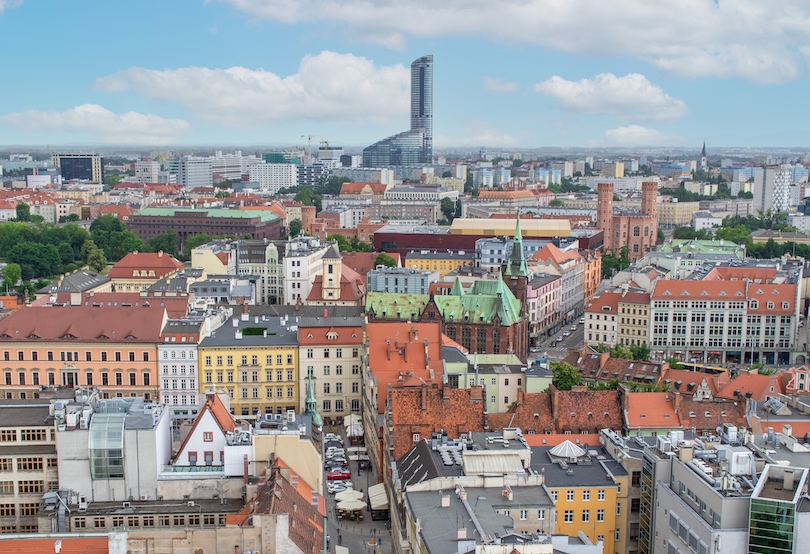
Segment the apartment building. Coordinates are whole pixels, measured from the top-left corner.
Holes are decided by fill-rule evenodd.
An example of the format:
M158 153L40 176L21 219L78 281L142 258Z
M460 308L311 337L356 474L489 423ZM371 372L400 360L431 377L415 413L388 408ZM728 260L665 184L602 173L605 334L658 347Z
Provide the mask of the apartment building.
M413 251L408 253L404 263L405 267L423 271L438 272L441 278L450 272L465 266L473 267L474 261L474 252L445 250L447 251L437 251L424 250L420 251Z
M584 300L585 276L585 259L574 249L562 250L553 244L547 244L533 255L529 260L529 269L558 275L562 278L560 309L564 320L569 322L582 313L582 305Z
M562 278L558 275L546 273L535 273L533 278L527 283L527 312L529 319L530 341L533 345L543 341L543 337L551 336L557 331L563 322L561 307L561 298Z
M210 390L224 391L228 396L232 413L244 416L272 413L281 414L288 410L300 411L298 341L295 320L290 321L289 317L252 316L244 313L226 322L199 343L198 352L200 363L200 394Z
M284 288L283 258L286 250L286 244L281 241L265 240L241 240L235 243L236 255L236 272L241 275L251 275L259 277L258 288L258 301L263 304L277 304L283 302Z
M298 317L298 333L299 351L298 356L302 366L303 378L313 377L313 386L319 412L325 421L334 420L342 421L343 416L360 413L362 397L362 369L365 353L363 317L342 317L330 316L328 310L324 310L323 317ZM299 406L303 409L305 402L305 387L299 387Z
M323 271L321 259L328 251L333 243L322 243L319 239L308 237L302 237L287 242L285 254L282 259L283 269L284 304L291 305L305 302L312 290L312 284L316 275Z
M183 320L168 320L160 333L160 342L157 347L160 368L159 391L160 402L169 407L173 419L193 417L198 413L202 398L199 392L199 383L197 345L204 330L204 322L200 319L195 321Z

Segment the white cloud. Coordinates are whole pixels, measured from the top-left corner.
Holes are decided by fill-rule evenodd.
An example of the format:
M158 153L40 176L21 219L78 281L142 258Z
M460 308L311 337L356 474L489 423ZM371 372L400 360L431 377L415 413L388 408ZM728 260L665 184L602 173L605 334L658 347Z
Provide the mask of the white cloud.
M5 9L16 8L22 4L22 0L0 0L0 15Z
M408 38L422 38L456 36L484 37L508 43L537 45L576 54L641 58L674 73L686 76L739 77L762 82L782 82L798 78L806 69L807 61L800 49L810 43L810 4L805 0L722 0L680 0L672 2L652 2L648 0L613 0L607 3L587 0L503 0L496 2L485 0L413 0L406 2L385 0L217 0L231 5L255 18L287 23L342 23L350 27L351 37L402 49Z
M637 125L630 125L626 126L621 126L605 131L603 144L611 146L652 146L671 145L682 142L678 138L667 135L655 129L645 127Z
M180 101L190 113L201 119L221 126L250 127L263 121L313 119L326 121L363 122L387 122L392 116L399 119L409 111L410 71L402 65L377 66L367 58L325 51L319 54L303 58L296 74L284 77L265 70L236 67L225 69L191 67L160 71L142 68L130 68L97 80L96 87L105 91L134 90L146 96L167 102Z
M513 82L504 81L500 78L496 77L490 77L486 76L483 78L484 84L484 89L493 92L504 94L512 93L518 90L518 84Z
M534 86L534 90L553 98L563 109L577 112L595 114L611 114L626 118L657 120L673 120L682 118L688 111L685 103L668 95L660 87L649 82L646 77L640 74L629 74L623 77L618 77L611 73L602 73L591 79L583 79L577 82L566 80L558 76L554 76L547 80Z
M481 121L473 121L466 126L463 130L463 136L454 138L441 135L434 137L434 145L440 147L511 147L520 145L520 141L516 138L496 128L487 122Z
M29 110L0 116L0 123L9 124L21 130L39 130L53 132L59 131L77 134L95 141L119 144L169 144L179 136L189 132L192 128L187 122L179 119L169 119L150 114L144 114L132 111L121 114L117 114L97 104L84 104L62 112Z

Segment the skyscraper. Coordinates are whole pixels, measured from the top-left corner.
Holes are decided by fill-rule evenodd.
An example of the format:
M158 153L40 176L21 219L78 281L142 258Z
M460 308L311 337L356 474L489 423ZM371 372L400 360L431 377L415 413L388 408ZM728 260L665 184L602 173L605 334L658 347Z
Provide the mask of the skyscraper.
M377 142L363 150L363 166L368 167L379 167L428 164L432 162L433 74L433 56L429 55L417 59L411 65L411 127L409 131L402 132Z

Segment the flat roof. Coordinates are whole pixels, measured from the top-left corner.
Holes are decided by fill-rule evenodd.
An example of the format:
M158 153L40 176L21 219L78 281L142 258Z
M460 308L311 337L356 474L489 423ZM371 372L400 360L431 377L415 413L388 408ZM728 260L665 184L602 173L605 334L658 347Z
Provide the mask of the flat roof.
M216 209L198 209L178 207L149 207L138 211L134 216L155 216L170 217L176 215L178 212L205 213L207 217L214 218L221 218L244 219L260 218L263 222L279 219L278 215L269 210L234 210L218 208Z
M199 347L230 347L234 348L256 346L265 346L269 347L298 345L297 324L294 318L288 320L286 326L280 325L278 318L254 316L244 320L240 317L230 319L200 342ZM248 328L262 328L267 330L267 337L262 334L254 335L246 335L242 334L241 338L236 338L236 332ZM237 326L232 323L236 318Z

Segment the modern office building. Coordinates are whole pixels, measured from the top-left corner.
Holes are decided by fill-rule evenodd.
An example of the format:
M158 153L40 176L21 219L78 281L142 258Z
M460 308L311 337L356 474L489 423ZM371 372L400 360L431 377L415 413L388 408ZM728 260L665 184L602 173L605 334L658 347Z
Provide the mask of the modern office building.
M53 154L52 159L54 166L61 169L63 180L68 181L77 180L90 181L99 183L103 183L103 162L101 154L84 154L77 153L73 154Z
M417 59L411 65L411 129L386 138L364 149L363 154L363 167L382 167L408 165L418 165L432 162L433 77L433 56L429 55Z
M192 156L184 156L176 160L177 183L189 189L213 186L213 172L212 159Z

